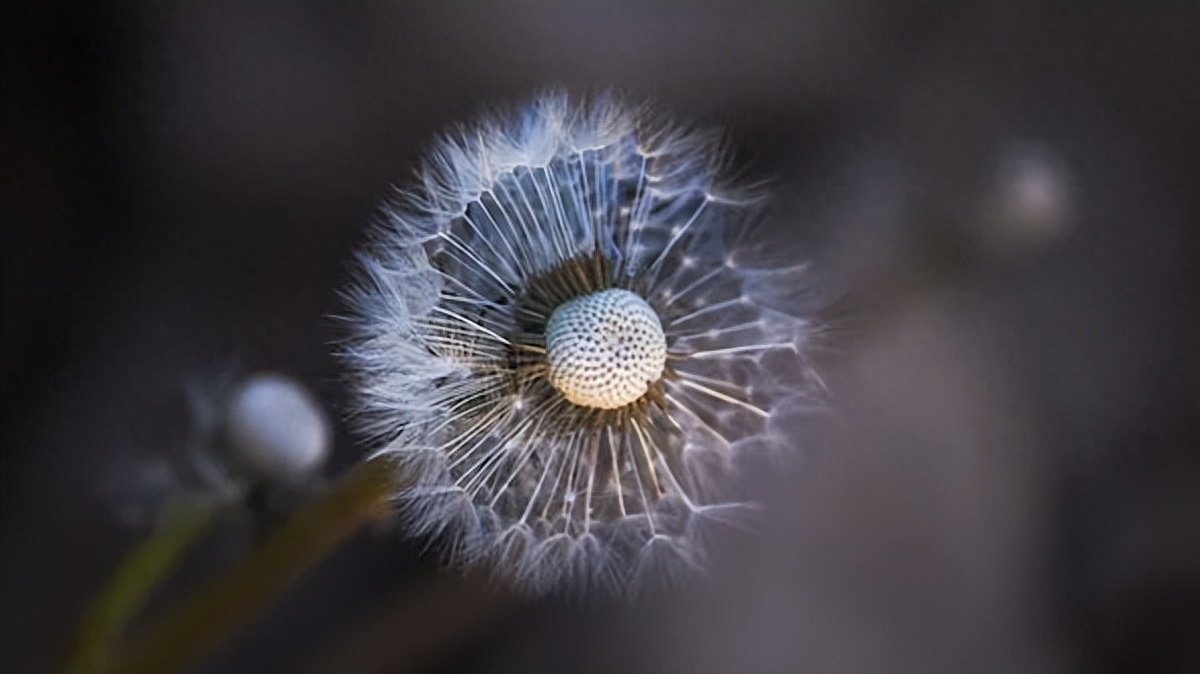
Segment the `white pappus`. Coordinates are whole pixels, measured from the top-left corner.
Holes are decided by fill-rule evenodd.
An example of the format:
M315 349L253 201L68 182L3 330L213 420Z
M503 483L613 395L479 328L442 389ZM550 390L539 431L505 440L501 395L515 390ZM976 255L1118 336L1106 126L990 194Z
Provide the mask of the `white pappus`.
M631 108L607 96L576 104L557 91L538 98L519 114L460 128L441 139L420 171L418 183L385 207L385 217L360 257L361 277L349 292L354 333L343 350L358 396L358 419L364 432L397 462L405 486L396 497L407 528L435 545L452 565L488 568L496 577L530 593L597 588L624 594L705 566L705 523L734 521L748 503L736 477L738 458L749 453L787 453L794 444L776 423L779 413L810 404L816 381L805 354L813 326L792 299L805 281L802 265L761 264L768 242L755 239L754 226L761 218L761 197L727 177L719 136L671 124L646 108Z

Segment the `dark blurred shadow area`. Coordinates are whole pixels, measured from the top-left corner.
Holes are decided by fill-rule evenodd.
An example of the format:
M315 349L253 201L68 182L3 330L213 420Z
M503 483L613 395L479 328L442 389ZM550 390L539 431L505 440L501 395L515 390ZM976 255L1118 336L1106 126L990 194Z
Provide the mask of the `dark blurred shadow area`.
M764 479L770 509L759 536L730 535L717 542L711 582L630 605L569 600L514 603L437 569L395 530L365 532L305 579L282 604L204 667L216 671L1195 671L1200 668L1200 220L1200 6L1194 3L928 5L765 3L306 3L4 4L0 18L0 199L2 272L0 480L0 672L53 669L90 597L142 530L127 511L153 489L144 459L181 435L171 403L188 382L218 379L231 369L284 371L306 382L336 415L347 403L332 350L350 260L381 200L406 179L435 134L493 104L516 104L548 85L652 98L669 112L726 127L740 157L773 180L772 236L815 261L820 280L855 300L831 322L821 357L831 411L796 431L803 453L797 469ZM368 452L338 423L330 477Z

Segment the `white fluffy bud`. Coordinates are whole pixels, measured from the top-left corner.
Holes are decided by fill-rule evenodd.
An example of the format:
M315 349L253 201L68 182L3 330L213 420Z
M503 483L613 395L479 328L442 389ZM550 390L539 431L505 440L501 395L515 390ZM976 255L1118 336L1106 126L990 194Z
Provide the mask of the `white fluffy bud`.
M239 458L264 477L288 480L303 477L320 466L328 455L331 435L330 424L324 412L303 385L282 375L260 374L247 379L231 394L226 411L226 431L228 439Z

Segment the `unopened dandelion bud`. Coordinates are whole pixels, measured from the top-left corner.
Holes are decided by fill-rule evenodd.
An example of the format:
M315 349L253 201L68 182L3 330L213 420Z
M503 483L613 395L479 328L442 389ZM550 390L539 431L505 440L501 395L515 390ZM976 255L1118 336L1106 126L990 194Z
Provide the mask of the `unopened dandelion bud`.
M330 424L324 412L305 387L291 378L276 374L258 374L242 382L230 395L225 415L225 433L237 459L261 477L286 481L296 480L310 474L321 466L328 455L331 436Z

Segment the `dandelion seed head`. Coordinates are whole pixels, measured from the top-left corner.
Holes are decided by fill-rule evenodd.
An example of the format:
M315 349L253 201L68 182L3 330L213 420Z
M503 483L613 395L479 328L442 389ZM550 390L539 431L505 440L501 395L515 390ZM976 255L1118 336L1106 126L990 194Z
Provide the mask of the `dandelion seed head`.
M446 135L431 152L416 181L385 207L383 222L360 257L361 279L349 292L356 331L343 350L357 389L359 426L404 472L398 508L411 533L431 540L453 565L489 568L496 577L531 593L597 588L624 593L704 568L708 528L738 523L753 509L736 476L738 459L747 453L786 454L795 450L779 417L810 402L816 388L804 351L811 325L794 298L806 280L803 264L780 266L755 255L767 246L752 233L761 214L759 197L727 178L718 136L669 123L651 111L602 98L579 104L558 93L540 97L517 116L488 119Z
M554 309L546 325L547 378L551 385L570 402L581 406L608 410L620 408L639 400L661 376L666 362L667 346L660 320L649 304L632 292L619 288L613 288L568 300Z

